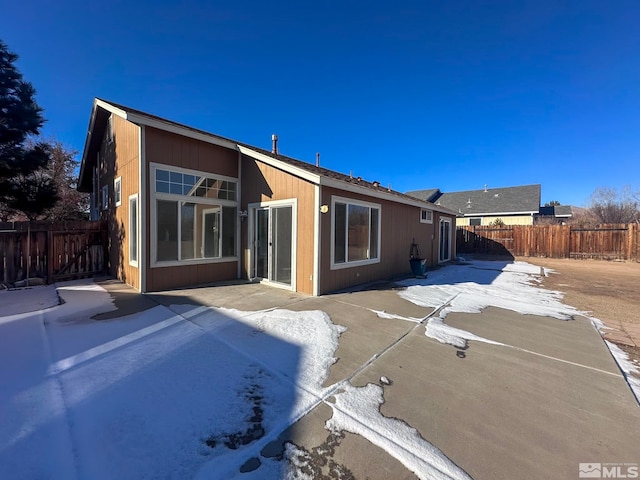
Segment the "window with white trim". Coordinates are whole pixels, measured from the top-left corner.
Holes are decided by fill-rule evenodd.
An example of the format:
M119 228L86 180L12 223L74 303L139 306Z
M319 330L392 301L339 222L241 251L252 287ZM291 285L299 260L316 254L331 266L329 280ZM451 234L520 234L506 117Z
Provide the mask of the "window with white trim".
M237 180L233 179L174 167L158 166L152 164L152 178L154 178L153 200L155 227L153 232L155 245L155 262L159 264L166 262L215 261L220 259L236 257L236 245L238 208L237 203Z
M333 239L332 250L332 268L341 268L379 262L380 252L380 205L367 203L339 197L333 197L332 202L332 235Z
M421 208L420 217L420 222L422 223L426 223L430 224L433 223L433 211L429 209Z
M121 194L121 177L119 177L114 180L114 197L115 205L116 207L121 205L122 201Z
M134 194L129 197L129 233L128 237L129 251L129 263L137 267L138 261L138 195Z

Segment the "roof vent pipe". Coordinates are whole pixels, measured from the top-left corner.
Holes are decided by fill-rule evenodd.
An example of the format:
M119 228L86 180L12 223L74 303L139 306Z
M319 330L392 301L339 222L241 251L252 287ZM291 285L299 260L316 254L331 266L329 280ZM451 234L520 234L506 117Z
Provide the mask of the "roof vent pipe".
M320 154L318 151L316 154L316 167L319 167L320 165Z
M277 148L278 137L276 134L272 134L272 152L273 154L278 155L278 146Z
M484 192L488 192L488 186L486 183L484 186Z

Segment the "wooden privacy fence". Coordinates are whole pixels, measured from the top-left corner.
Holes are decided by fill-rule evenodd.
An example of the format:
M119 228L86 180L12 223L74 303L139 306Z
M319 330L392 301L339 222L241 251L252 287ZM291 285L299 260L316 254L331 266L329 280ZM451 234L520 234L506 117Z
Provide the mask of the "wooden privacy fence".
M0 223L0 281L8 286L27 279L38 279L47 283L51 283L60 280L90 276L106 271L107 226L104 222L71 221L67 222L24 222Z
M538 225L522 226L518 225L498 227L484 226L461 226L457 228L457 252L462 253L507 254L515 256L534 256L558 258L595 258L611 260L619 259L640 261L640 225L636 224L600 225L594 228L587 228L559 225Z

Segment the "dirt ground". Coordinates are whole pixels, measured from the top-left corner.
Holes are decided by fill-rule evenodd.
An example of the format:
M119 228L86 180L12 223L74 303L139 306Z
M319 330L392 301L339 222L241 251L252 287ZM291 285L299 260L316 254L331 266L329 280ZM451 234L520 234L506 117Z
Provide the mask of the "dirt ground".
M554 270L555 274L551 274L543 279L543 286L548 289L560 291L565 294L564 302L581 310L589 312L610 327L624 333L618 337L614 334L604 337L616 343L640 364L640 263L593 260L558 259L529 257L520 257L516 259ZM632 341L622 340L626 336Z

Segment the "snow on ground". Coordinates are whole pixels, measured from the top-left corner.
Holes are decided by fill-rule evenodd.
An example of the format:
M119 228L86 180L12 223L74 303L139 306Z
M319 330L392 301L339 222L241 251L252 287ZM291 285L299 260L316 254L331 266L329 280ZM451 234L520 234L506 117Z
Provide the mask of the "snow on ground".
M442 452L421 437L417 430L398 419L385 417L380 413L379 409L383 402L383 390L379 385L369 384L363 387L354 387L350 384L343 384L343 392L335 395L335 404L327 402L333 409L333 417L327 421L326 426L330 431L347 431L360 435L379 447L400 461L421 479L443 480L454 479L470 479L468 475L447 458Z
M440 313L440 318L445 318L448 313L453 312L479 313L488 306L503 308L525 314L548 316L564 320L580 314L577 310L562 303L562 293L543 289L538 286L541 268L524 262L474 261L468 264L454 265L430 272L428 279L410 279L399 283L407 288L399 292L400 296L420 306L436 308L446 304Z
M379 411L384 389L372 383L362 388L343 383L322 388L344 328L334 324L326 313L319 311L294 312L280 309L253 312L188 305L158 306L135 315L100 321L91 320L92 315L116 309L107 291L89 281L76 281L57 286L64 304L35 312L0 316L0 478L252 478L304 478L305 453L288 443L282 458L262 458L261 449L321 401L331 406L334 416L325 424L329 430L355 432L389 453L421 478L468 478L466 474L404 421L384 417ZM433 271L427 280L407 280L401 295L417 304L437 308L440 316L426 319L426 335L460 347L470 340L497 343L449 326L444 321L449 311L478 312L490 305L528 314L547 315L564 320L581 313L561 303L561 294L538 288L539 268L525 263L474 262ZM424 321L376 311L377 316L420 323ZM625 352L612 350L619 362Z
M45 286L39 286L29 287L7 290L0 290L0 311L2 317L6 317L33 311L50 308L59 304L58 294L54 285L47 285ZM5 319L0 317L0 322Z
M605 341L623 373L633 392L639 404L640 404L640 370L623 350L614 343L605 340Z
M439 309L439 317L426 319L425 335L441 342L463 349L469 340L507 346L489 339L477 336L467 331L451 327L444 322L447 315L452 312L478 313L490 306L501 308L524 314L553 317L562 320L568 320L576 316L584 316L590 319L596 329L601 332L606 328L600 320L590 317L587 312L583 312L562 303L563 293L540 288L540 277L553 271L523 262L473 261L450 266L429 273L428 279L409 279L399 283L407 288L398 292L400 296L418 305ZM640 404L640 371L628 358L627 354L616 346L606 342Z

